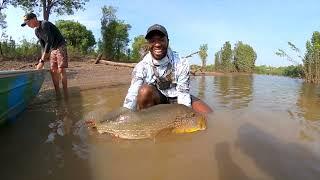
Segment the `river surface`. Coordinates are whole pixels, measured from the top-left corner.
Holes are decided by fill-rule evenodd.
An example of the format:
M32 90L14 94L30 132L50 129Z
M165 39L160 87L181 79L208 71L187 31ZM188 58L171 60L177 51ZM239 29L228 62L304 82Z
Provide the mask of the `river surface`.
M261 180L268 179L285 180L320 180L320 86L305 83L301 80L275 76L255 75L229 75L231 76L201 77L192 77L191 90L192 94L202 99L215 110L208 118L207 130L188 134L175 134L164 136L151 140L123 140L89 131L83 125L83 120L102 112L109 112L121 105L129 85L121 85L80 91L78 88L70 88L71 93L69 102L55 101L53 91L39 94L37 98L17 120L14 124L0 128L0 167L1 171L0 180L22 180L26 179L35 180L119 180L123 179L138 180L174 180L178 179L189 180L244 180L248 179Z

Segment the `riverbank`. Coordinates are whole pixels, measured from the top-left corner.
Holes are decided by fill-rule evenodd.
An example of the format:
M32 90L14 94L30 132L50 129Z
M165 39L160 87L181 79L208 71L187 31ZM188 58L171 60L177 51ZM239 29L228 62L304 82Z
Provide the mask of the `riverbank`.
M130 84L132 68L128 67L124 67L112 66L99 63L100 64L95 64L93 59L86 61L69 61L69 68L67 68L68 82L68 87L70 88L75 87L79 87L80 89L97 88L107 86L112 86L124 84ZM12 70L33 69L35 63L14 61L1 61L0 70ZM50 75L48 75L45 80L41 90L42 91L53 89L53 86ZM48 67L49 63L44 66Z

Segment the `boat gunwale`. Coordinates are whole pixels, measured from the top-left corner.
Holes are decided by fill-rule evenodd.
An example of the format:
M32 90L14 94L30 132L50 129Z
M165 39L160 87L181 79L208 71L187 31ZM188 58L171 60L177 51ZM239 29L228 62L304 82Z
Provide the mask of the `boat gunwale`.
M31 73L40 73L50 71L47 69L43 69L37 70L31 69L29 70L12 70L0 71L0 79L3 78L5 78L15 76Z

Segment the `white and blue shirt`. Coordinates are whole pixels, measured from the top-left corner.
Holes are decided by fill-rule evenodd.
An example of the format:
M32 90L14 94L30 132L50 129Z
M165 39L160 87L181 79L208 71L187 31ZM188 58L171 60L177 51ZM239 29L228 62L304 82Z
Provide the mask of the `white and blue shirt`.
M168 48L167 56L160 60L154 60L150 52L137 64L133 70L132 74L132 78L131 85L125 98L123 106L132 110L136 110L137 106L137 97L139 89L143 84L154 84L156 80L156 77L154 73L154 69L157 71L160 77L165 73L167 69L168 63L172 63L172 70L173 74L172 83L175 83L177 85L168 89L162 90L159 89L160 92L167 97L177 97L177 103L185 105L191 107L190 89L190 85L189 64L187 58L180 58L177 53Z

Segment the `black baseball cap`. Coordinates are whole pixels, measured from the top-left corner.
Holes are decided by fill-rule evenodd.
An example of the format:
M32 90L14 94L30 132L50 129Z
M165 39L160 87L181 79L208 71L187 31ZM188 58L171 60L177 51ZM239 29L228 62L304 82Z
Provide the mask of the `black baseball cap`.
M23 17L24 22L20 25L23 27L27 24L28 21L34 18L36 18L36 15L35 14L31 12L32 13L28 13L24 16Z
M168 34L166 28L164 26L157 24L155 24L149 27L145 36L145 39L149 39L151 34L155 31L158 31L162 33L164 36L168 37Z

